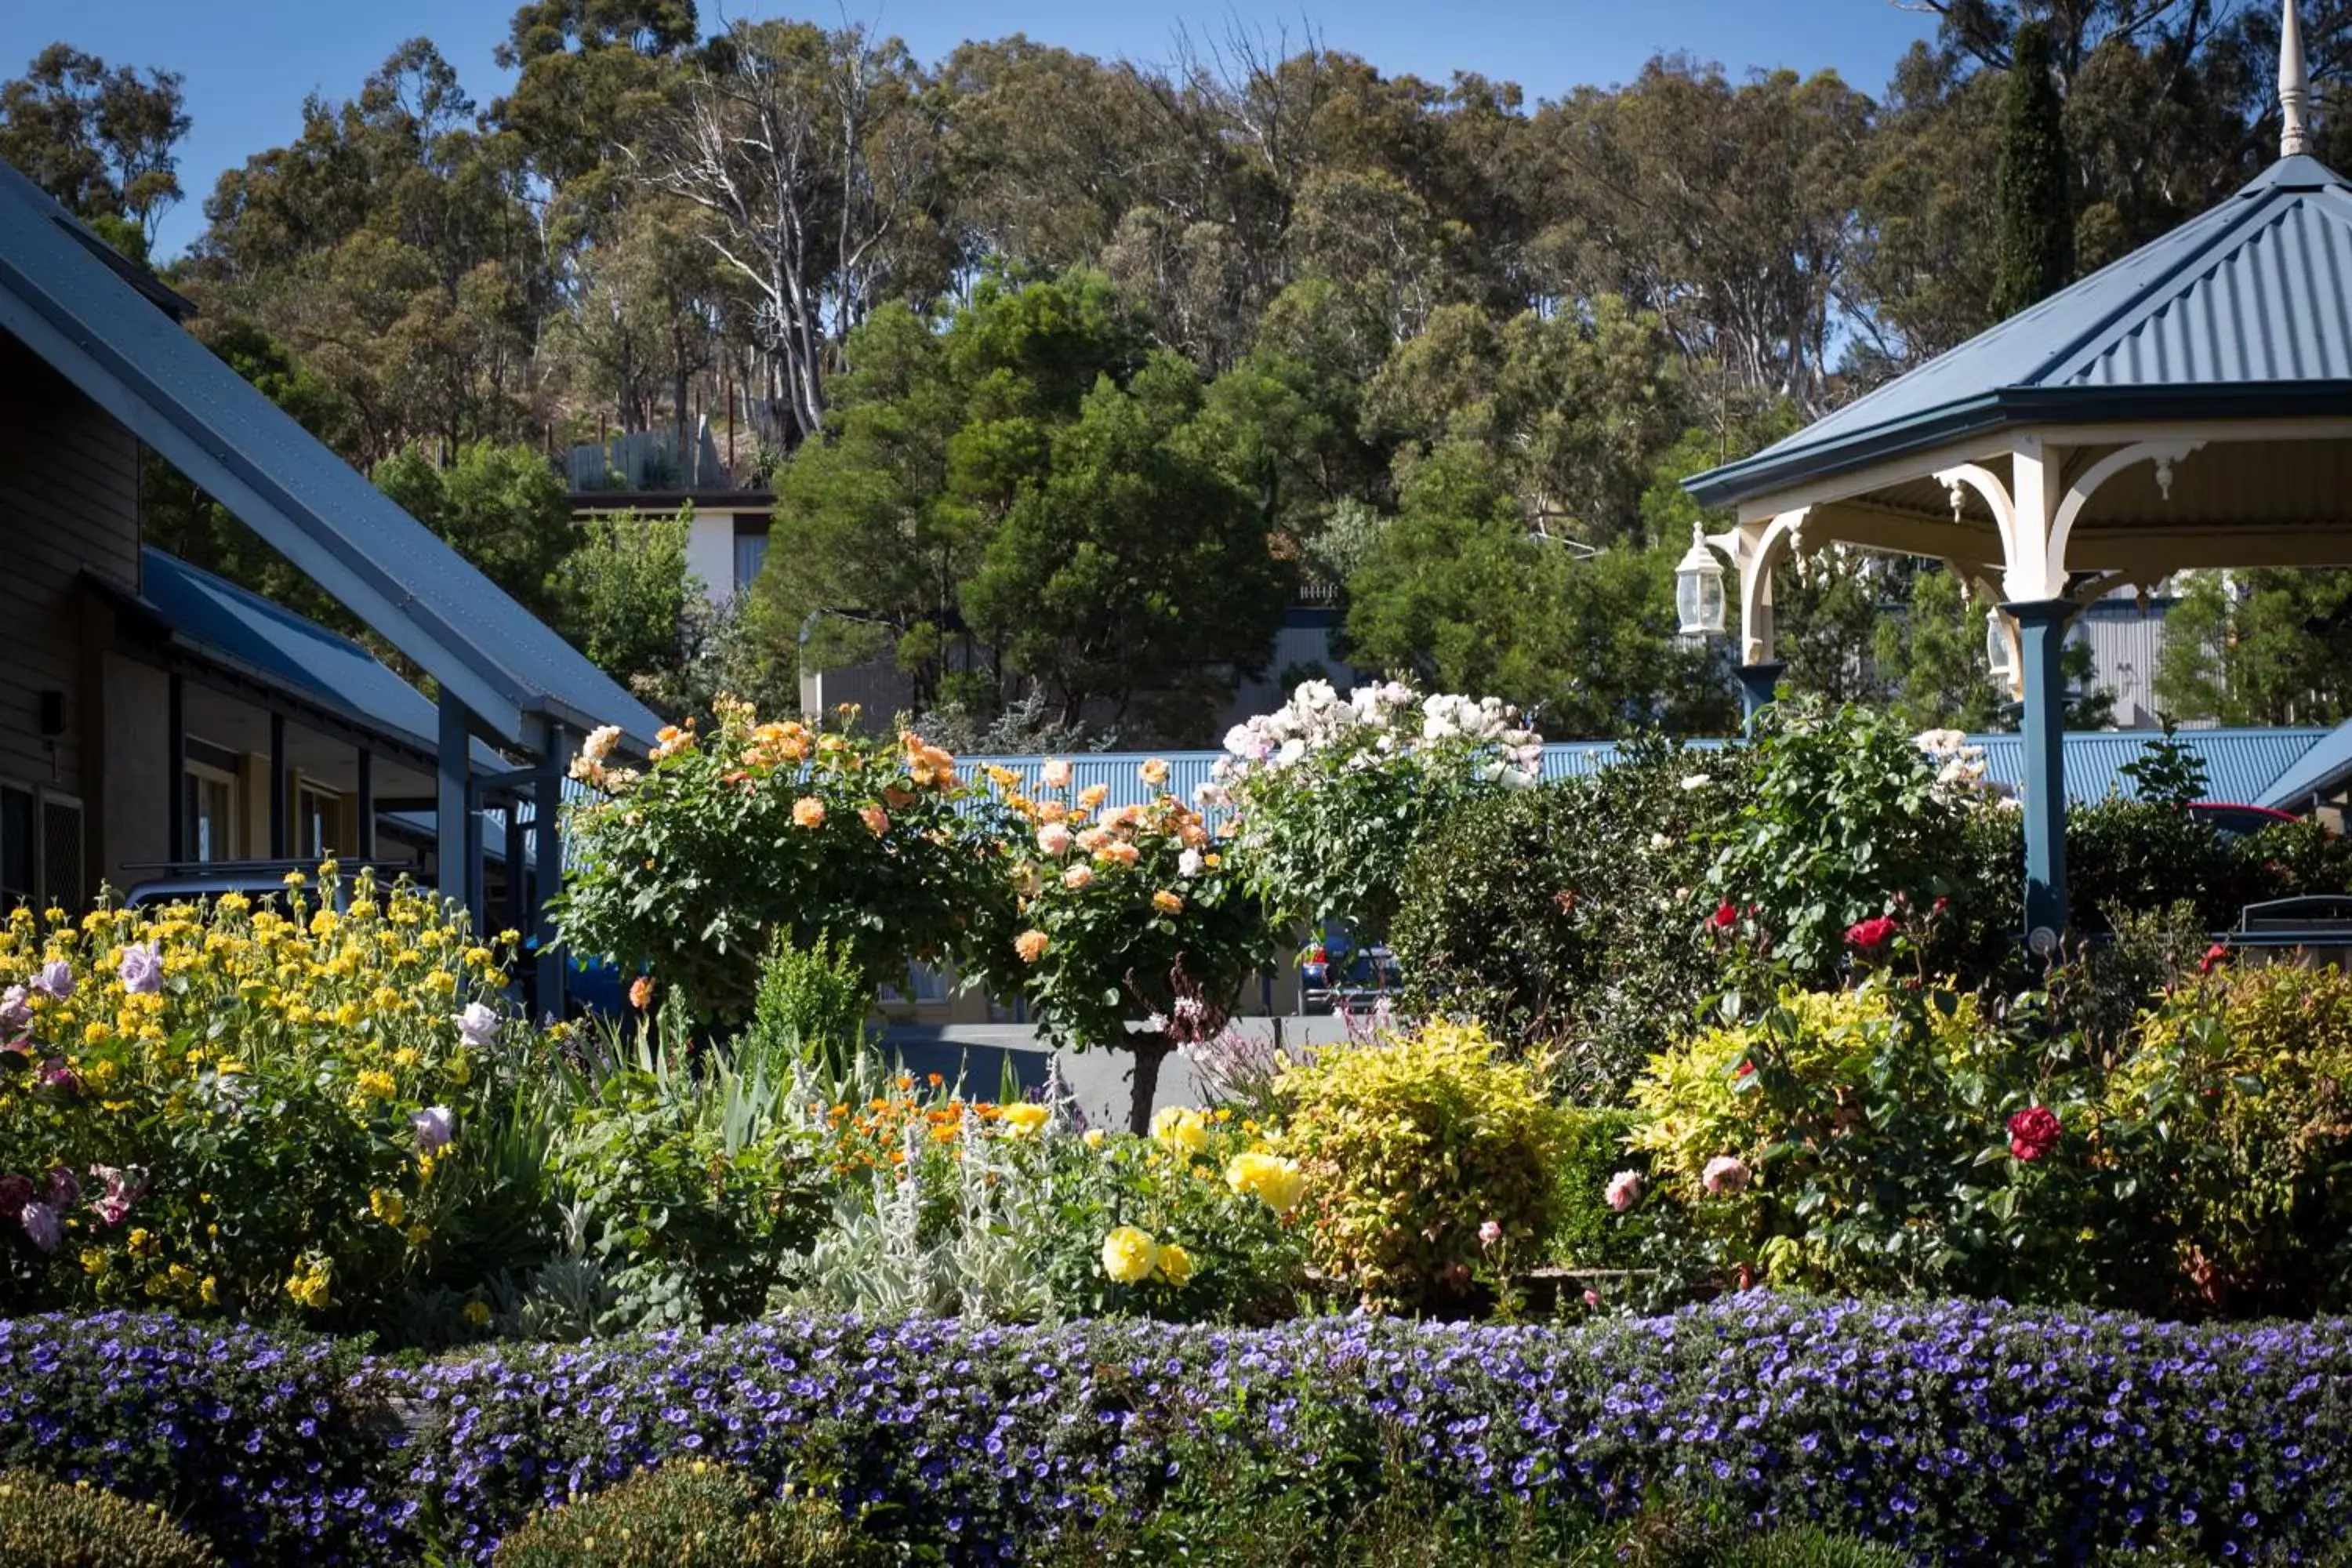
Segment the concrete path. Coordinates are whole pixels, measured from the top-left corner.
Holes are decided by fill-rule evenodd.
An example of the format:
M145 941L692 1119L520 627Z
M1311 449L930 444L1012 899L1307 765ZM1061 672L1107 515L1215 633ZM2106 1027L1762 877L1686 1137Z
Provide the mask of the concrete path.
M968 1093L982 1099L997 1099L1008 1065L1025 1093L1043 1088L1052 1061L1058 1061L1062 1078L1090 1126L1118 1127L1125 1123L1131 1095L1131 1059L1123 1051L1048 1052L1040 1045L1031 1026L1010 1025L889 1026L883 1033L883 1048L918 1075L936 1071L953 1080L960 1076ZM1327 1016L1305 1017L1251 1017L1235 1020L1235 1026L1256 1041L1271 1044L1278 1028L1285 1047L1326 1045L1347 1037L1339 1019ZM1191 1065L1179 1055L1163 1063L1154 1107L1200 1104L1201 1089Z

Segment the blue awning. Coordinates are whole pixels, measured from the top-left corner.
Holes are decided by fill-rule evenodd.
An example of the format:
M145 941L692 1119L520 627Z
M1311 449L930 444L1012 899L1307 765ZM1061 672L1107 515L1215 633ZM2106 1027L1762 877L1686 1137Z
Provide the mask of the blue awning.
M436 706L362 645L151 545L142 551L142 584L133 602L194 652L271 682L319 704L349 721L409 742L427 758L438 752ZM477 741L472 754L478 768L496 773L506 767L496 752Z

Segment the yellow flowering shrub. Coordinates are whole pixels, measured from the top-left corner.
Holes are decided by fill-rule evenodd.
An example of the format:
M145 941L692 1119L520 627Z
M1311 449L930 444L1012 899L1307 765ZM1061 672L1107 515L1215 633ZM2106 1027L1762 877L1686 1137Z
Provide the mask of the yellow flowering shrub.
M1309 1254L1326 1277L1345 1281L1372 1305L1444 1310L1462 1303L1483 1253L1480 1228L1493 1224L1496 1239L1528 1250L1551 1231L1557 1197L1551 1175L1566 1138L1563 1118L1545 1094L1542 1062L1507 1058L1477 1026L1433 1022L1410 1034L1327 1050L1278 1074L1274 1090L1286 1120L1281 1152L1297 1158L1314 1195ZM1244 1171L1244 1180L1263 1184L1268 1178Z
M286 893L257 903L240 894L136 911L104 906L79 921L19 909L0 929L0 1268L12 1303L62 1306L131 1305L287 1318L327 1328L378 1321L407 1285L431 1275L445 1224L462 1201L467 1127L525 1033L499 1012L503 950L474 942L462 918L418 889L379 886L364 872L346 887L329 863L316 889L289 876Z

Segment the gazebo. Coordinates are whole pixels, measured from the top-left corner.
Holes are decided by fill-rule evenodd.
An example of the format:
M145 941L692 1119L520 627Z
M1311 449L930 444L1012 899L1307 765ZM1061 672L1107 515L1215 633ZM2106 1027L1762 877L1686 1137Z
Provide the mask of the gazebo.
M1686 487L1704 506L1734 510L1736 525L1705 542L1735 564L1741 681L1750 714L1770 700L1782 668L1774 658L1772 574L1782 561L1828 542L1940 559L1994 609L1991 631L2021 705L2025 749L2026 933L2044 952L2066 925L2061 650L2070 617L2093 599L2190 568L2352 564L2352 184L2306 154L2305 77L2294 0L2284 0L2280 82L2283 124L2280 159L2216 208L1755 456L1692 478Z

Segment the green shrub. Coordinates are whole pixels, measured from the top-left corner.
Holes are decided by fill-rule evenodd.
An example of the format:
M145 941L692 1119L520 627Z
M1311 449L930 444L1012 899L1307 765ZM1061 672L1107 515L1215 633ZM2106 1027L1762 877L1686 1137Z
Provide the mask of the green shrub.
M751 1087L730 1079L731 1093L713 1093L684 1068L615 1071L553 1141L547 1162L557 1194L581 1205L591 1252L618 1301L598 1331L714 1324L755 1317L766 1308L792 1255L805 1249L819 1233L825 1185L813 1135L758 1121L745 1103Z
M1359 1046L1334 1047L1279 1075L1276 1092L1286 1116L1282 1148L1301 1160L1318 1214L1310 1235L1310 1256L1328 1278L1345 1281L1370 1302L1444 1310L1462 1305L1476 1271L1537 1254L1549 1237L1557 1206L1553 1174L1563 1143L1562 1117L1543 1092L1544 1062L1502 1058L1491 1039L1476 1026L1433 1021L1412 1035ZM1499 1238L1482 1245L1481 1227L1492 1223Z
M68 1484L19 1469L0 1473L0 1568L218 1568L220 1561L209 1544L184 1532L154 1506L131 1502L83 1482Z
M1626 757L1598 773L1467 806L1449 817L1407 867L1392 941L1410 986L1409 1007L1477 1020L1499 1041L1553 1052L1564 1093L1597 1104L1619 1099L1645 1058L1688 1036L1700 1001L1715 987L1721 953L1698 933L1713 904L1700 895L1715 835L1740 799L1744 752L1695 752L1654 741L1632 745Z
M1955 754L1941 773L1916 740L1885 714L1850 707L1831 710L1813 702L1781 702L1759 716L1751 782L1743 804L1719 828L1708 884L1711 896L1738 914L1732 929L1768 952L1780 971L1806 984L1828 984L1842 973L1848 953L1846 932L1858 922L1893 915L1930 967L1946 968L1958 960L1979 921L1972 910L1983 889L1968 873L1969 826L1983 805L1983 795L1969 778L1970 760Z
M1643 1219L1640 1214L1612 1210L1604 1196L1612 1177L1629 1169L1647 1178L1647 1154L1629 1150L1628 1142L1639 1122L1636 1113L1622 1109L1579 1109L1564 1112L1562 1142L1555 1176L1557 1213L1549 1247L1550 1260L1562 1267L1582 1268L1622 1268L1638 1264Z
M829 1568L873 1559L873 1551L842 1518L835 1505L815 1498L789 1499L780 1505L740 1470L695 1459L642 1470L609 1489L534 1516L503 1539L491 1561L495 1568Z
M2006 1118L2051 1092L2040 1044L1991 1024L1970 994L1899 985L1882 973L1853 992L1785 994L1755 1021L1715 1029L1652 1062L1634 1095L1643 1116L1633 1141L1650 1155L1658 1196L1675 1205L1675 1262L1831 1292L1996 1291L2065 1300L2083 1281L2069 1226L2053 1227L2048 1219L2081 1195L2053 1173L2079 1180L2087 1156L2080 1129L2092 1119L2079 1103L2060 1101L2063 1157L2046 1163L2048 1150L2021 1160L2007 1152Z
M847 942L838 942L821 932L804 947L788 932L778 932L760 973L751 1026L736 1045L737 1069L764 1072L772 1080L782 1081L795 1061L806 1066L816 1082L829 1086L845 1080L864 1041L874 990L871 979L858 967Z

